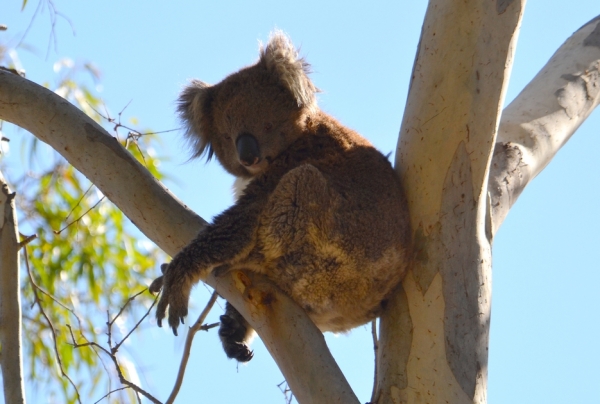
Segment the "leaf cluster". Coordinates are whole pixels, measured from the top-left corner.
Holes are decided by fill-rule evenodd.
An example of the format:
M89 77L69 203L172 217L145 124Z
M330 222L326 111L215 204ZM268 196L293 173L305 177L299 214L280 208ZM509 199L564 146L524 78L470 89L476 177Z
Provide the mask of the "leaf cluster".
M75 349L73 342L80 344L91 342L107 346L107 318L113 318L132 296L149 284L159 265L166 257L155 245L147 240L112 203L80 173L48 147L31 136L15 129L10 133L21 145L20 161L17 167L2 154L1 167L16 193L20 232L25 236L37 235L23 250L22 285L24 352L30 385L43 386L49 402L80 402L82 397L100 397L107 392L121 388L113 364L107 356L92 345ZM54 91L73 103L97 121L111 128L124 146L160 180L160 158L155 154L156 137L121 124L122 111L115 120L111 118L94 88L100 77L98 70L90 64L76 65L66 58L54 65L57 79ZM112 339L123 339L154 301L150 294L144 293L128 305L112 325ZM126 378L139 379L137 361L132 361L125 342L118 354L122 357L120 369ZM116 402L135 401L132 390L121 390L107 398Z

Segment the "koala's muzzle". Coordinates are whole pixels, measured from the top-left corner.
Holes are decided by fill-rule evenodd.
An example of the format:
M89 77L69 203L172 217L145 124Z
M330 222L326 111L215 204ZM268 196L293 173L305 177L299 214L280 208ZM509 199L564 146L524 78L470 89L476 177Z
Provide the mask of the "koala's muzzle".
M243 165L248 167L257 164L261 161L260 150L259 145L255 137L250 134L246 133L242 133L236 140L236 146L239 160Z

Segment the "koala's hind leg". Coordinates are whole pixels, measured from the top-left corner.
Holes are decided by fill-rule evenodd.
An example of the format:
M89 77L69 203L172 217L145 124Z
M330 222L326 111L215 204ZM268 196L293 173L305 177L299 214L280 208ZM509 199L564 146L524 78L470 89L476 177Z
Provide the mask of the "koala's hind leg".
M249 340L254 332L248 323L236 309L227 301L226 306L225 314L220 317L221 324L219 330L219 335L225 352L228 357L235 359L240 362L249 362L253 357L253 352L249 349L248 344Z
M313 235L310 234L311 230L318 229L326 231L332 227L333 216L332 211L334 199L331 188L322 172L311 164L305 164L290 171L284 175L271 195L261 217L259 236L263 245L263 251L268 259L276 259L293 251L301 252L305 249Z
M283 176L270 196L261 216L259 233L262 244L259 255L265 259L264 264L272 258L279 258L287 254L292 250L300 253L301 247L307 244L306 240L308 227L325 225L326 220L331 216L329 210L331 203L327 181L321 172L312 165L307 164L296 168L290 171ZM227 302L225 314L221 318L219 334L224 350L229 358L233 358L241 362L246 362L252 359L253 353L248 347L249 341L255 332L242 316L231 304ZM285 286L291 281L280 279ZM255 266L260 267L261 261L256 261Z

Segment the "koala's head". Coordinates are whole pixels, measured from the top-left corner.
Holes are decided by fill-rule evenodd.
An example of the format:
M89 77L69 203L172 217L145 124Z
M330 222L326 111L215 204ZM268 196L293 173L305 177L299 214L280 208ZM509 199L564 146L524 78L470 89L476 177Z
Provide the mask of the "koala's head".
M251 177L263 172L271 161L301 135L306 116L317 110L315 94L317 90L308 77L309 65L301 58L288 37L281 32L274 32L266 46L261 46L259 61L254 65L244 68L212 86L194 79L183 91L179 98L178 111L186 127L186 135L193 148L194 158L206 153L209 160L214 153L227 171L239 177Z

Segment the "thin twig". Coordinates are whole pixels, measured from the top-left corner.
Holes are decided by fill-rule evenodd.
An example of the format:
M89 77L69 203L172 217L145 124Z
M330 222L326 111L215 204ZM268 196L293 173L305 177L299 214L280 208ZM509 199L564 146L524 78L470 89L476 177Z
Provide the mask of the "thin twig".
M107 322L110 352L103 350L108 353L116 367L118 376L121 383L126 385L134 391L139 403L141 404L141 399L139 395L142 394L153 402L161 404L160 402L149 393L144 390L140 387L133 383L128 381L123 375L117 359L116 354L121 345L126 341L133 331L137 329L141 323L149 314L158 300L158 295L142 317L122 340L117 345L112 346L110 341L112 332L112 326L116 320L123 312L130 302L147 290L144 289L129 298L113 319Z
M57 363L61 372L62 376L65 377L75 390L76 394L77 401L81 404L80 394L74 382L73 381L64 370L60 356L58 348L56 331L53 324L50 319L47 315L41 303L35 284L29 263L27 249L25 246L25 262L29 278L31 282L35 301L42 315L45 319L50 329L53 340L54 351L56 356Z
M22 44L25 38L29 32L42 6L42 1L40 0L32 17L22 37L17 44L16 48L20 47Z
M115 355L99 344L93 341L89 341L81 344L76 342L73 335L71 328L68 324L67 326L71 334L72 340L73 340L72 344L74 348L94 347L100 350L105 353L110 357L114 364L118 376L121 383L135 391L143 395L154 403L157 404L162 404L159 400L155 398L149 393L140 387L129 381L125 378L122 372L121 368Z
M139 394L144 396L154 403L161 404L161 402L140 387L126 379L122 372L121 367L118 361L116 354L121 345L125 342L135 329L137 329L143 320L147 317L157 301L157 297L144 315L136 324L132 329L118 344L113 346L112 341L112 327L117 318L121 315L129 303L146 290L145 289L130 297L112 320L110 319L110 315L107 311L107 323L108 349L93 341L87 341L84 343L78 343L75 339L73 332L69 324L67 326L71 335L73 348L78 348L89 347L93 349L96 348L108 355L114 364L120 382L128 388L133 389L140 402Z
M286 404L291 404L294 396L289 387L286 380L284 380L284 381L277 385L277 386L284 395Z
M88 188L82 195L78 201L76 202L67 215L64 220L65 222L69 219L70 215L74 212L75 208L80 205L81 201L84 199L87 194L94 186L94 184L91 184Z
M29 235L30 236L25 236L19 233L20 236L24 238L19 242L19 249L22 248L37 238L37 234Z
M126 386L125 387L121 387L114 390L112 390L105 394L105 395L95 402L93 403L95 404L99 403L99 402L108 397L112 394L116 392L124 390L130 388Z
M372 394L370 402L372 404L376 403L378 400L377 378L378 374L378 353L379 345L377 331L377 321L375 318L371 323L371 331L373 340L374 348L374 380Z
M136 298L147 290L148 289L144 289L139 292L135 294L132 296L130 296L123 306L122 306L117 314L113 319L108 321L107 325L112 326L117 319L123 312L128 305Z
M25 250L25 260L29 278L31 283L34 288L34 294L36 290L47 296L57 304L63 308L71 313L77 320L80 328L81 328L82 323L81 319L72 308L68 307L54 296L39 285L37 283L34 278L29 265L28 256L27 250ZM34 302L34 304L38 303L37 298Z
M172 404L174 401L180 389L189 357L194 336L196 332L202 328L202 324L213 306L218 296L217 291L214 291L206 306L194 324L190 328L186 338L185 345L179 369L175 384L166 404Z
M203 331L207 331L220 325L220 322L216 322L216 323L209 324L205 324L200 327L199 330Z
M106 323L107 327L107 343L109 347L112 347L112 324L110 318L110 313L108 309L106 311L107 319Z
M123 128L129 131L125 140L124 148L129 149L130 144L133 143L140 154L144 166L148 169L144 154L139 146L138 139L144 136L176 131L182 129L180 128L167 130L154 132L140 132L121 123L122 114L132 101L131 99L118 114L118 118L111 118L107 110L106 112L106 116L101 113L91 105L89 105L91 109L95 111L98 115L108 121L109 123L114 124L113 130L117 139L120 141L119 132L119 128Z
M141 323L149 314L158 301L158 294L149 308L146 312L135 325L124 338L111 349L114 354L133 332L134 330L138 328Z
M102 202L106 197L107 196L102 196L94 205L87 210L80 216L76 219L61 229L57 231L53 231L54 234L59 234L69 227L75 223L78 223L86 214L92 210Z
M101 113L97 110L90 104L88 104L92 110L94 110L98 115L106 120L110 123L114 124L113 130L118 136L118 128L122 128L121 127L139 135L139 137L160 134L178 131L183 129L182 127L178 128L159 131L144 132L140 132L128 126L121 123L121 115L126 108L127 108L132 101L131 99L127 104L119 114L118 113L119 119L111 118L107 110L106 116Z
M131 139L141 156L144 167L148 168L145 158L144 154L139 146L139 144L138 140L141 136L140 132L134 131L130 131L127 136L126 141L126 148L129 148L129 140Z

